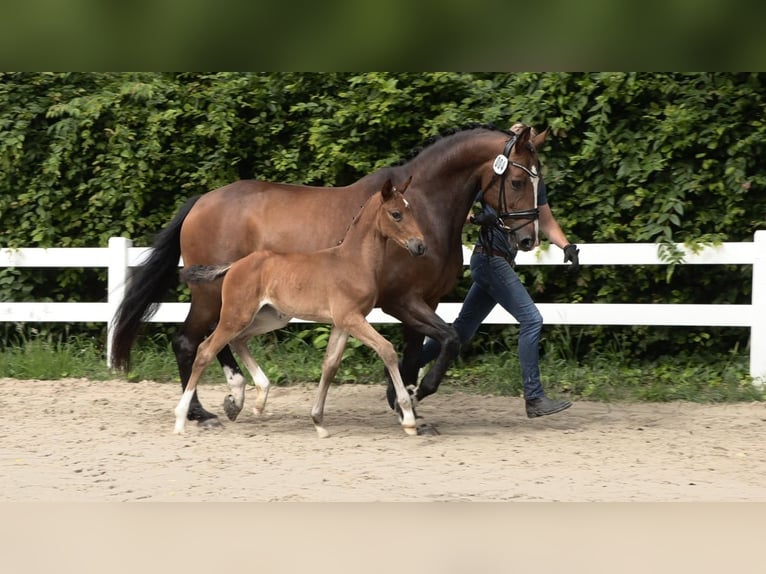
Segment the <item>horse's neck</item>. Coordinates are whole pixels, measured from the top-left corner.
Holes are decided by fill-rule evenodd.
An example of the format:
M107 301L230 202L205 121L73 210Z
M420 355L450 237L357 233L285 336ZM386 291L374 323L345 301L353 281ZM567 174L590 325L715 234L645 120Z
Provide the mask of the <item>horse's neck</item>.
M445 142L440 146L435 146L417 157L409 164L418 184L414 192L421 195L419 202L425 208L419 210L419 215L430 220L431 228L450 235L446 240L455 242L460 235L463 224L482 184L482 174L487 166L503 151L503 135L489 134L460 139L453 142Z

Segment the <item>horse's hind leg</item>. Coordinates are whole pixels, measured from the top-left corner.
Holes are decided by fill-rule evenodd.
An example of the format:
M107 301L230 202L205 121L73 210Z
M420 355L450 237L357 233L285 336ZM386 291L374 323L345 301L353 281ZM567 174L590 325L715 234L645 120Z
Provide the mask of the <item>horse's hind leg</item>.
M204 371L222 347L226 345L227 342L216 329L211 336L200 344L197 350L188 380L181 398L174 411L176 418L174 433L181 434L185 431L185 422L188 417L191 403L196 394L196 389L198 382Z
M333 327L328 342L325 356L322 367L322 374L320 380L316 399L311 411L311 417L320 438L325 438L330 435L323 425L324 408L329 387L336 374L341 362L343 352L345 348L348 337L348 333L336 327Z
M250 352L247 345L247 339L238 339L231 342L230 345L241 359L245 365L257 388L255 403L253 410L254 414L261 415L264 410L270 386L269 380ZM236 381L233 385L230 383L232 394L227 396L224 402L224 409L230 420L234 421L242 409L244 404L245 386L244 378L240 381Z

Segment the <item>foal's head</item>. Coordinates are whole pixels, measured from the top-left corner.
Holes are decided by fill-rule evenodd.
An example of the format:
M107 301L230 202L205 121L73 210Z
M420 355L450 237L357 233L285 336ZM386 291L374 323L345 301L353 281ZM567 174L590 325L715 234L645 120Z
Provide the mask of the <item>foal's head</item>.
M408 202L403 194L412 180L411 176L404 184L398 188L393 186L390 178L385 182L381 190L381 202L377 217L376 226L383 235L408 250L412 256L421 256L427 251L423 235Z
M536 149L544 142L547 135L547 129L538 135L530 126L516 124L510 129L516 137L509 155L506 178L507 184L499 187L505 191L499 196L500 215L520 250L529 251L534 247L537 241L537 219L538 215L537 192L540 175L540 164Z

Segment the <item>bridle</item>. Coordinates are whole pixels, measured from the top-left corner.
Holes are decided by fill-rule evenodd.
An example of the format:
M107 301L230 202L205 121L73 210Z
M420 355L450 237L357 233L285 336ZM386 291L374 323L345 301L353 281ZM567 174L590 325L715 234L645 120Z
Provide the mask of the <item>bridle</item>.
M518 134L514 134L506 143L502 153L498 155L493 163L493 175L487 186L479 192L478 197L483 198L485 191L491 188L498 178L500 178L498 205L498 222L508 234L513 233L533 222L535 226L535 238L537 238L539 213L538 202L538 193L539 171L530 169L519 163L510 160L510 154L518 139ZM515 211L508 211L505 195L505 186L509 171L508 166L519 168L528 174L532 180L534 197L534 208ZM519 220L521 219L528 220L514 227L505 226L505 220Z

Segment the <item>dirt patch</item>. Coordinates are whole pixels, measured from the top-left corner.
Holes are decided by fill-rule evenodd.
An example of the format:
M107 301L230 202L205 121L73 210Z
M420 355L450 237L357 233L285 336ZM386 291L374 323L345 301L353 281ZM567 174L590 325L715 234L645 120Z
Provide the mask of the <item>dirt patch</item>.
M246 405L236 424L226 421L220 406L229 389L224 385L202 385L199 394L204 405L222 416L224 428L207 432L190 423L184 436L173 435L173 409L181 395L179 384L71 379L55 381L0 379L0 406L5 418L0 434L0 501L508 501L766 501L766 452L762 447L766 420L766 403L703 405L689 403L645 404L578 402L566 412L538 419L526 419L521 398L482 396L441 391L421 404L418 413L440 430L440 437L407 437L386 405L382 385L340 385L331 387L324 416L330 438L318 439L309 416L315 385L272 388L265 414L256 418Z

